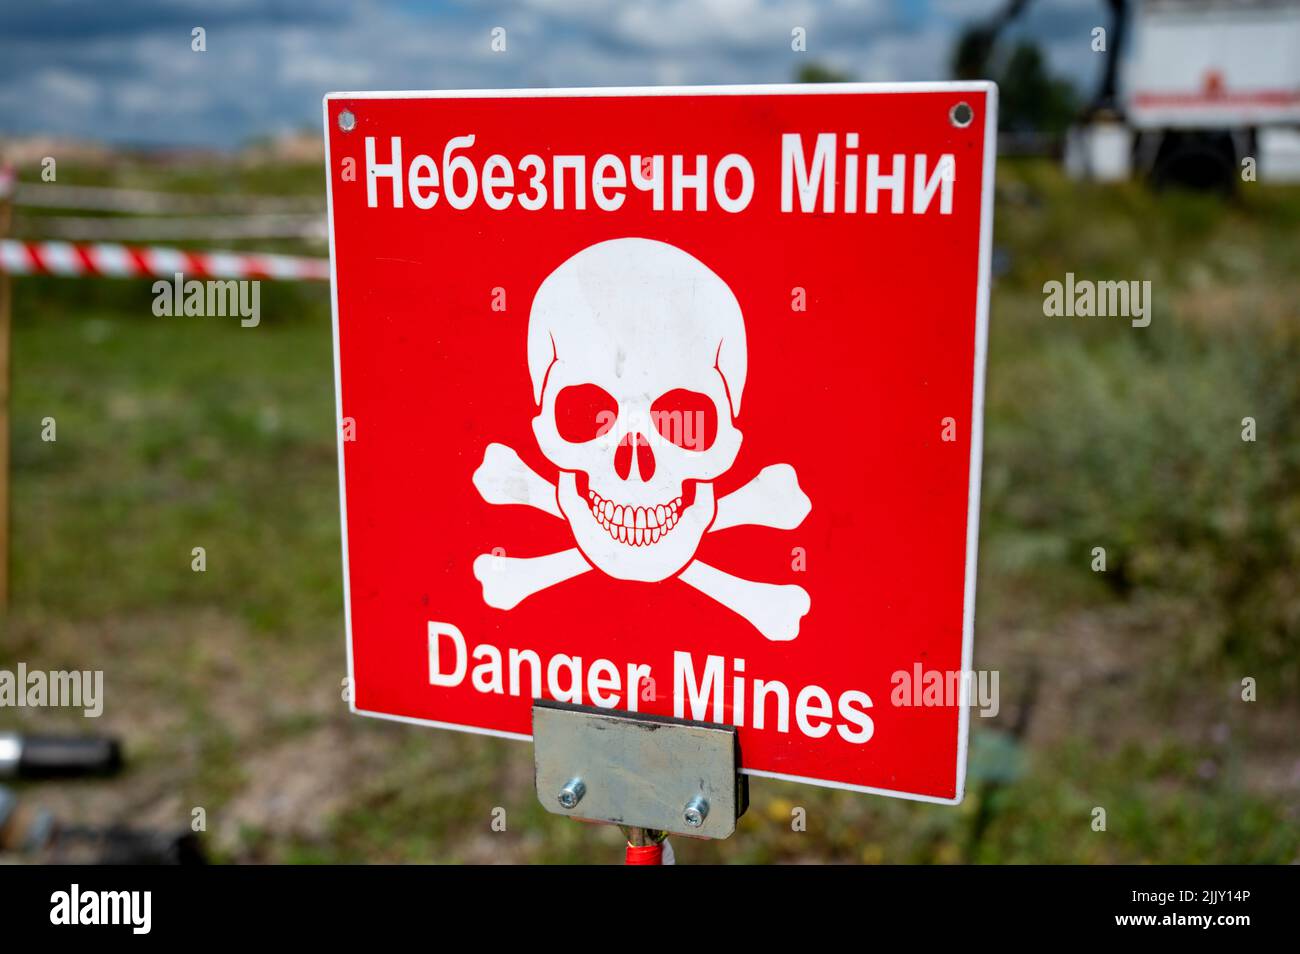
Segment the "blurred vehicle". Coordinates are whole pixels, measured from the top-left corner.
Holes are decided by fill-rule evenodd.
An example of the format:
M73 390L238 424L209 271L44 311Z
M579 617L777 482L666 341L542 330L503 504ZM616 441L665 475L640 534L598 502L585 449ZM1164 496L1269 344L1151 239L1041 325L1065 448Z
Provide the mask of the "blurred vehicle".
M1253 175L1260 181L1300 181L1300 0L1141 0L1112 4L1112 58L1122 56L1121 40L1131 27L1132 48L1126 59L1108 65L1102 92L1084 120L1068 132L1065 153L1066 171L1073 177L1113 182L1137 174L1149 177L1157 186L1172 183L1196 188L1229 189L1237 181L1247 157L1254 160Z

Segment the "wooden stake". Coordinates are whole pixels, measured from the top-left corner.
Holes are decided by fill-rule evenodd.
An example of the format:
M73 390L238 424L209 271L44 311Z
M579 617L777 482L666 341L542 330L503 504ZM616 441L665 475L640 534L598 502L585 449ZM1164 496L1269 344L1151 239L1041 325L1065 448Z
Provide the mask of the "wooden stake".
M0 615L8 611L10 569L9 562L10 540L10 379L11 325L11 279L7 272L0 270ZM10 227L12 176L10 170L0 168L0 238L7 236Z

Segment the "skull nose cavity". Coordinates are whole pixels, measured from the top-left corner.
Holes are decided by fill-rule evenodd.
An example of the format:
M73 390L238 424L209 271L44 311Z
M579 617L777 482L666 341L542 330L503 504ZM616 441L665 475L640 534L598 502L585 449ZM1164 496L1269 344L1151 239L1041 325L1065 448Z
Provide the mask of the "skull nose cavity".
M637 432L633 432L624 436L615 451L614 466L618 477L623 480L629 480L632 469L632 459L635 454L638 475L641 481L648 481L653 477L655 470L655 461L653 452L645 436Z

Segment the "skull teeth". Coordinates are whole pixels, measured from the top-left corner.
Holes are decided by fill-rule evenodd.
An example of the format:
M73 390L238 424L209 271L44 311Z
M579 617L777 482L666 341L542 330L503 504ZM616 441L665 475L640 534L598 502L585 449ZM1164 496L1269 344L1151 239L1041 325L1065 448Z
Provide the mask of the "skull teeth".
M613 539L631 546L647 546L657 542L673 528L680 518L681 498L677 498L667 503L651 507L643 507L616 504L603 498L593 491L588 491L589 506L593 517L598 523Z

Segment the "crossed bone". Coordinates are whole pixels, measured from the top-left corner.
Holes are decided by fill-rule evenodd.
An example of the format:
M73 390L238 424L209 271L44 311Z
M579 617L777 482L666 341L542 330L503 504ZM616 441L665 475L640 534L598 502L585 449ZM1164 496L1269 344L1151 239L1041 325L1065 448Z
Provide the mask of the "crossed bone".
M743 617L769 640L788 641L797 637L801 619L810 609L810 597L801 586L763 583L735 577L696 559L677 575L681 580ZM766 467L747 484L717 501L715 518L707 532L748 525L788 530L798 527L811 509L811 502L798 485L797 475L791 465L779 464ZM495 608L509 610L533 594L593 569L577 547L538 557L520 558L483 554L474 559L473 572L482 586L484 602ZM483 462L473 475L473 483L487 504L530 506L562 519L555 485L534 472L512 448L493 442L486 447Z

